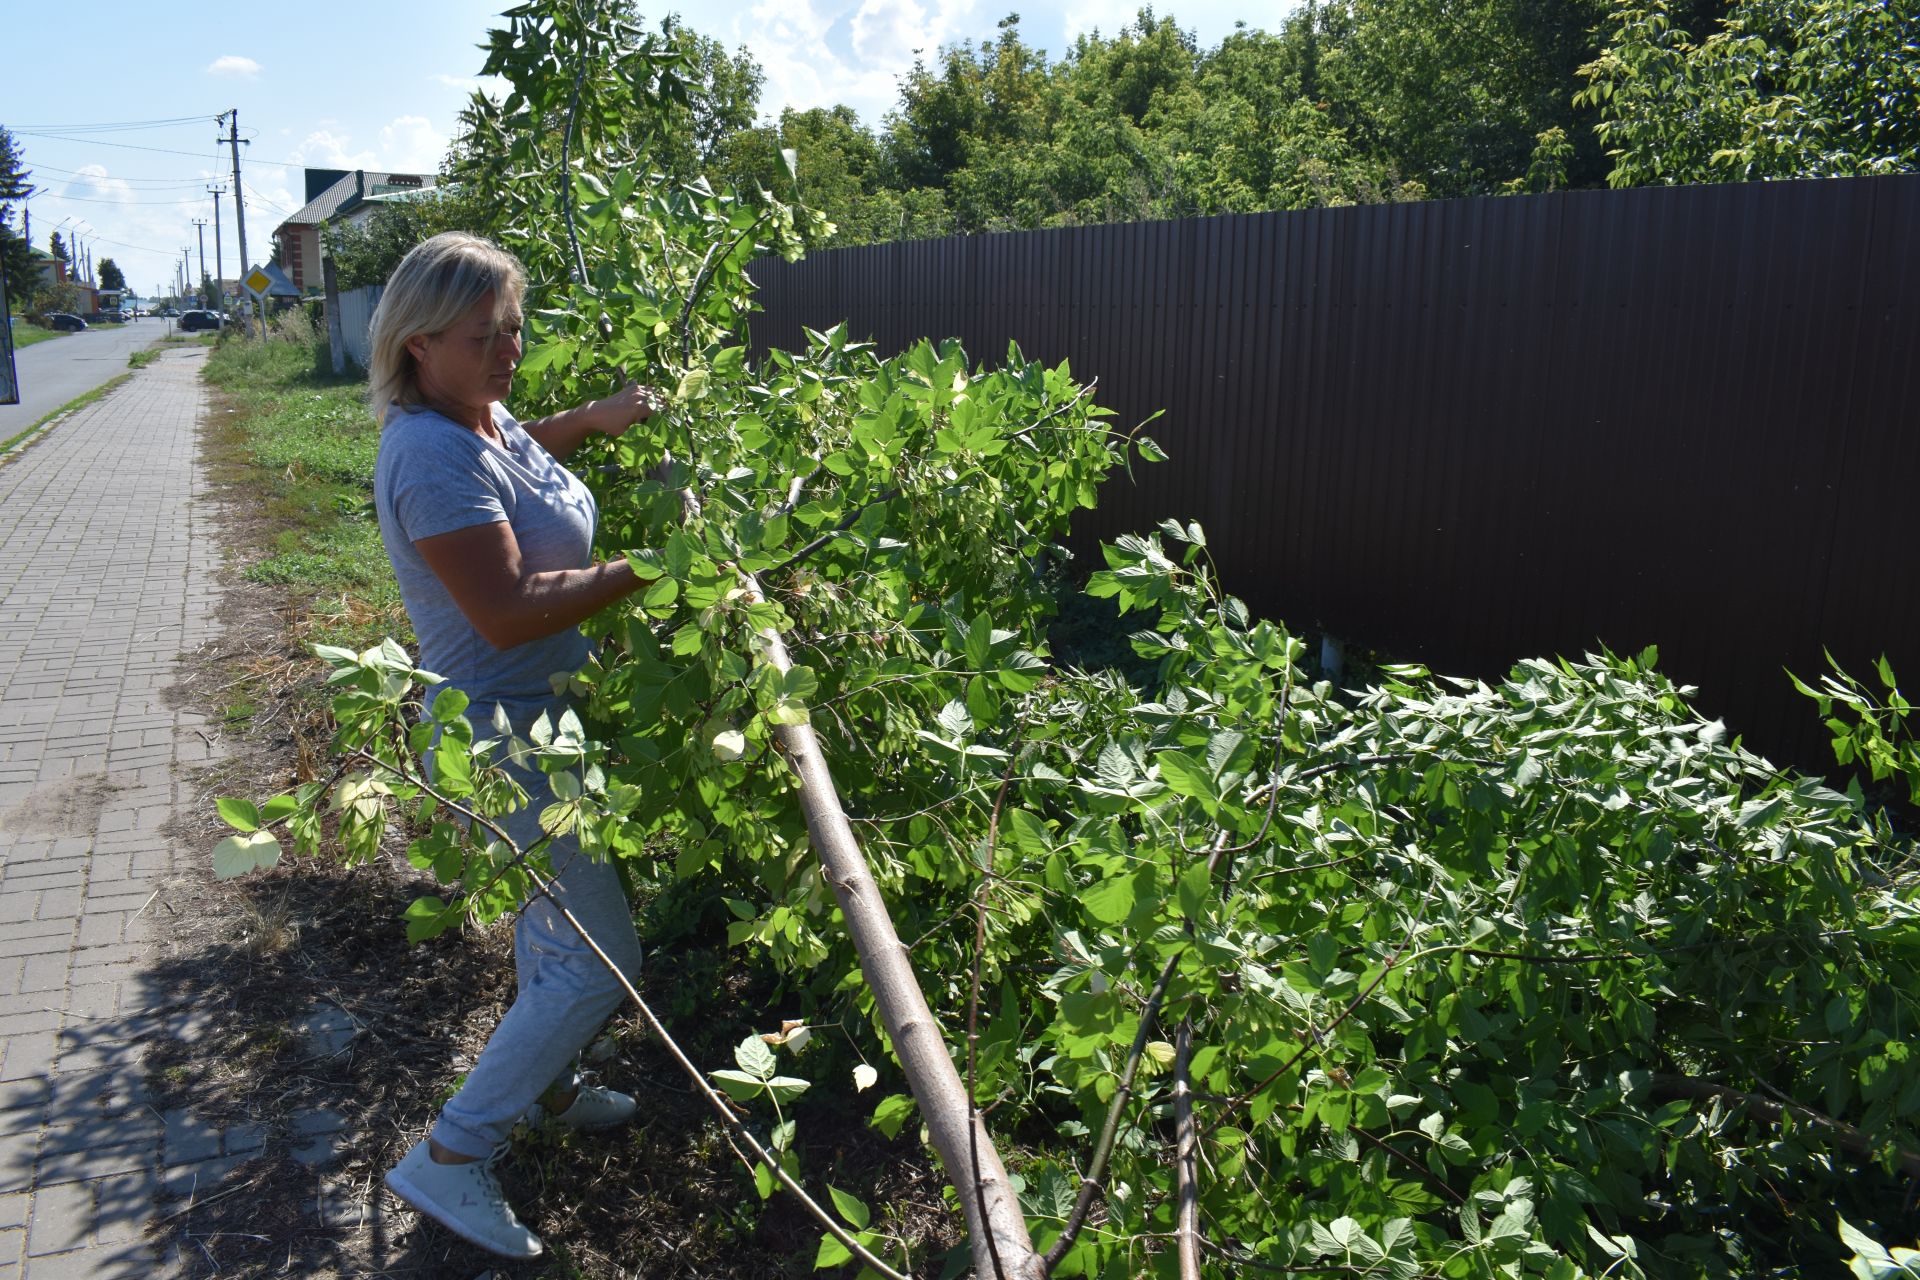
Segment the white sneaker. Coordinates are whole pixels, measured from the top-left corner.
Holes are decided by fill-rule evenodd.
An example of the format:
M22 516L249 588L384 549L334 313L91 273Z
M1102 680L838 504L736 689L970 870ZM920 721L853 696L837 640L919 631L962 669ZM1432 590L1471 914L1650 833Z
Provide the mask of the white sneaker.
M552 1116L556 1122L576 1130L597 1130L617 1126L630 1121L638 1109L634 1097L604 1087L581 1085L572 1104L564 1111ZM548 1114L543 1106L537 1102L529 1109L528 1121L536 1127Z
M386 1186L408 1204L464 1240L502 1256L517 1259L537 1258L544 1251L541 1240L520 1222L509 1205L492 1170L493 1158L454 1164L433 1162L427 1141L422 1140L385 1177Z

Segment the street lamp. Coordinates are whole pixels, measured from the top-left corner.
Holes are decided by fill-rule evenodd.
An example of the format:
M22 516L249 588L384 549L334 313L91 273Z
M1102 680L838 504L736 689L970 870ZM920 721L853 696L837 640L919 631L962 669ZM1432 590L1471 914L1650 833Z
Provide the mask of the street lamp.
M71 235L63 246L68 260L62 265L66 266L68 279L72 281L74 264L71 243ZM50 235L50 245L52 236L58 236L62 230L69 228L75 221L74 217L70 216L62 219L60 223L56 225Z
M78 247L81 243L82 227L85 235L93 235L97 234L89 222L82 218L75 225L73 234L76 247L75 256L76 273L84 270L87 282L91 285L92 273L86 261L84 251Z

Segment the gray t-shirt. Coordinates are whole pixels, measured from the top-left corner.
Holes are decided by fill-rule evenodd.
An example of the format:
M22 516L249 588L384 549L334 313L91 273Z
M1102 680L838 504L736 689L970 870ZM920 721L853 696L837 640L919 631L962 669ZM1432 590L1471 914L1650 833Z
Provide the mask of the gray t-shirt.
M375 469L375 501L382 538L419 643L419 665L441 675L476 701L549 697L550 675L577 670L589 657L589 645L576 627L501 651L485 640L467 619L413 544L417 541L471 526L504 521L512 527L526 573L589 567L598 506L585 486L527 433L500 404L493 405L493 416L504 442L499 446L433 411L396 407L390 411L382 432Z

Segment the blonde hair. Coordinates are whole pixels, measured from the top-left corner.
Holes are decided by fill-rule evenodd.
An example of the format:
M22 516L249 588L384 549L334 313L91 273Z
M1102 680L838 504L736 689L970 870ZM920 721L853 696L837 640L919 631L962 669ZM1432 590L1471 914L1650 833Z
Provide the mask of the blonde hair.
M385 287L371 322L370 343L369 398L376 420L383 423L391 406L418 402L417 361L406 346L411 337L441 334L457 323L487 294L493 293L496 321L518 311L527 279L519 261L490 240L456 230L439 234L415 246L400 263Z

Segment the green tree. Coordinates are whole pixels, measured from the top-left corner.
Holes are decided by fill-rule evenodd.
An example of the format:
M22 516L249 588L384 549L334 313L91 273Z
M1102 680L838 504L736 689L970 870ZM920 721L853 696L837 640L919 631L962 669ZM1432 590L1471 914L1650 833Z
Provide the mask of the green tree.
M1323 10L1317 69L1320 94L1362 153L1437 196L1488 195L1528 173L1539 134L1557 126L1568 138L1591 139L1591 113L1573 104L1577 68L1595 56L1604 0L1336 0ZM1603 171L1597 145L1588 140L1585 153L1569 161L1569 180L1577 186L1597 182Z
M1744 0L1729 7L1702 39L1677 21L1676 6L1665 0L1613 0L1610 37L1602 54L1580 69L1586 81L1577 100L1600 113L1596 132L1613 164L1606 180L1614 186L1909 172L1920 166L1920 58L1913 33L1920 28L1920 5L1913 0Z
M14 206L25 201L35 190L22 153L12 132L0 125L0 268L6 272L9 296L15 306L25 305L27 293L37 280L30 245L24 234L24 220L16 228Z
M385 201L363 220L327 224L321 232L326 253L335 260L338 285L342 290L385 283L406 253L422 241L445 230L473 230L484 226L489 215L482 204L457 185L442 184L405 201Z
M659 158L660 167L676 177L688 180L711 172L729 138L754 126L764 74L744 45L730 54L720 43L684 25L676 15L670 15L660 23L661 32L685 60L681 73L686 85L683 130L669 131L674 143Z
M126 286L125 275L112 258L103 258L98 265L99 288L110 290L124 290Z

